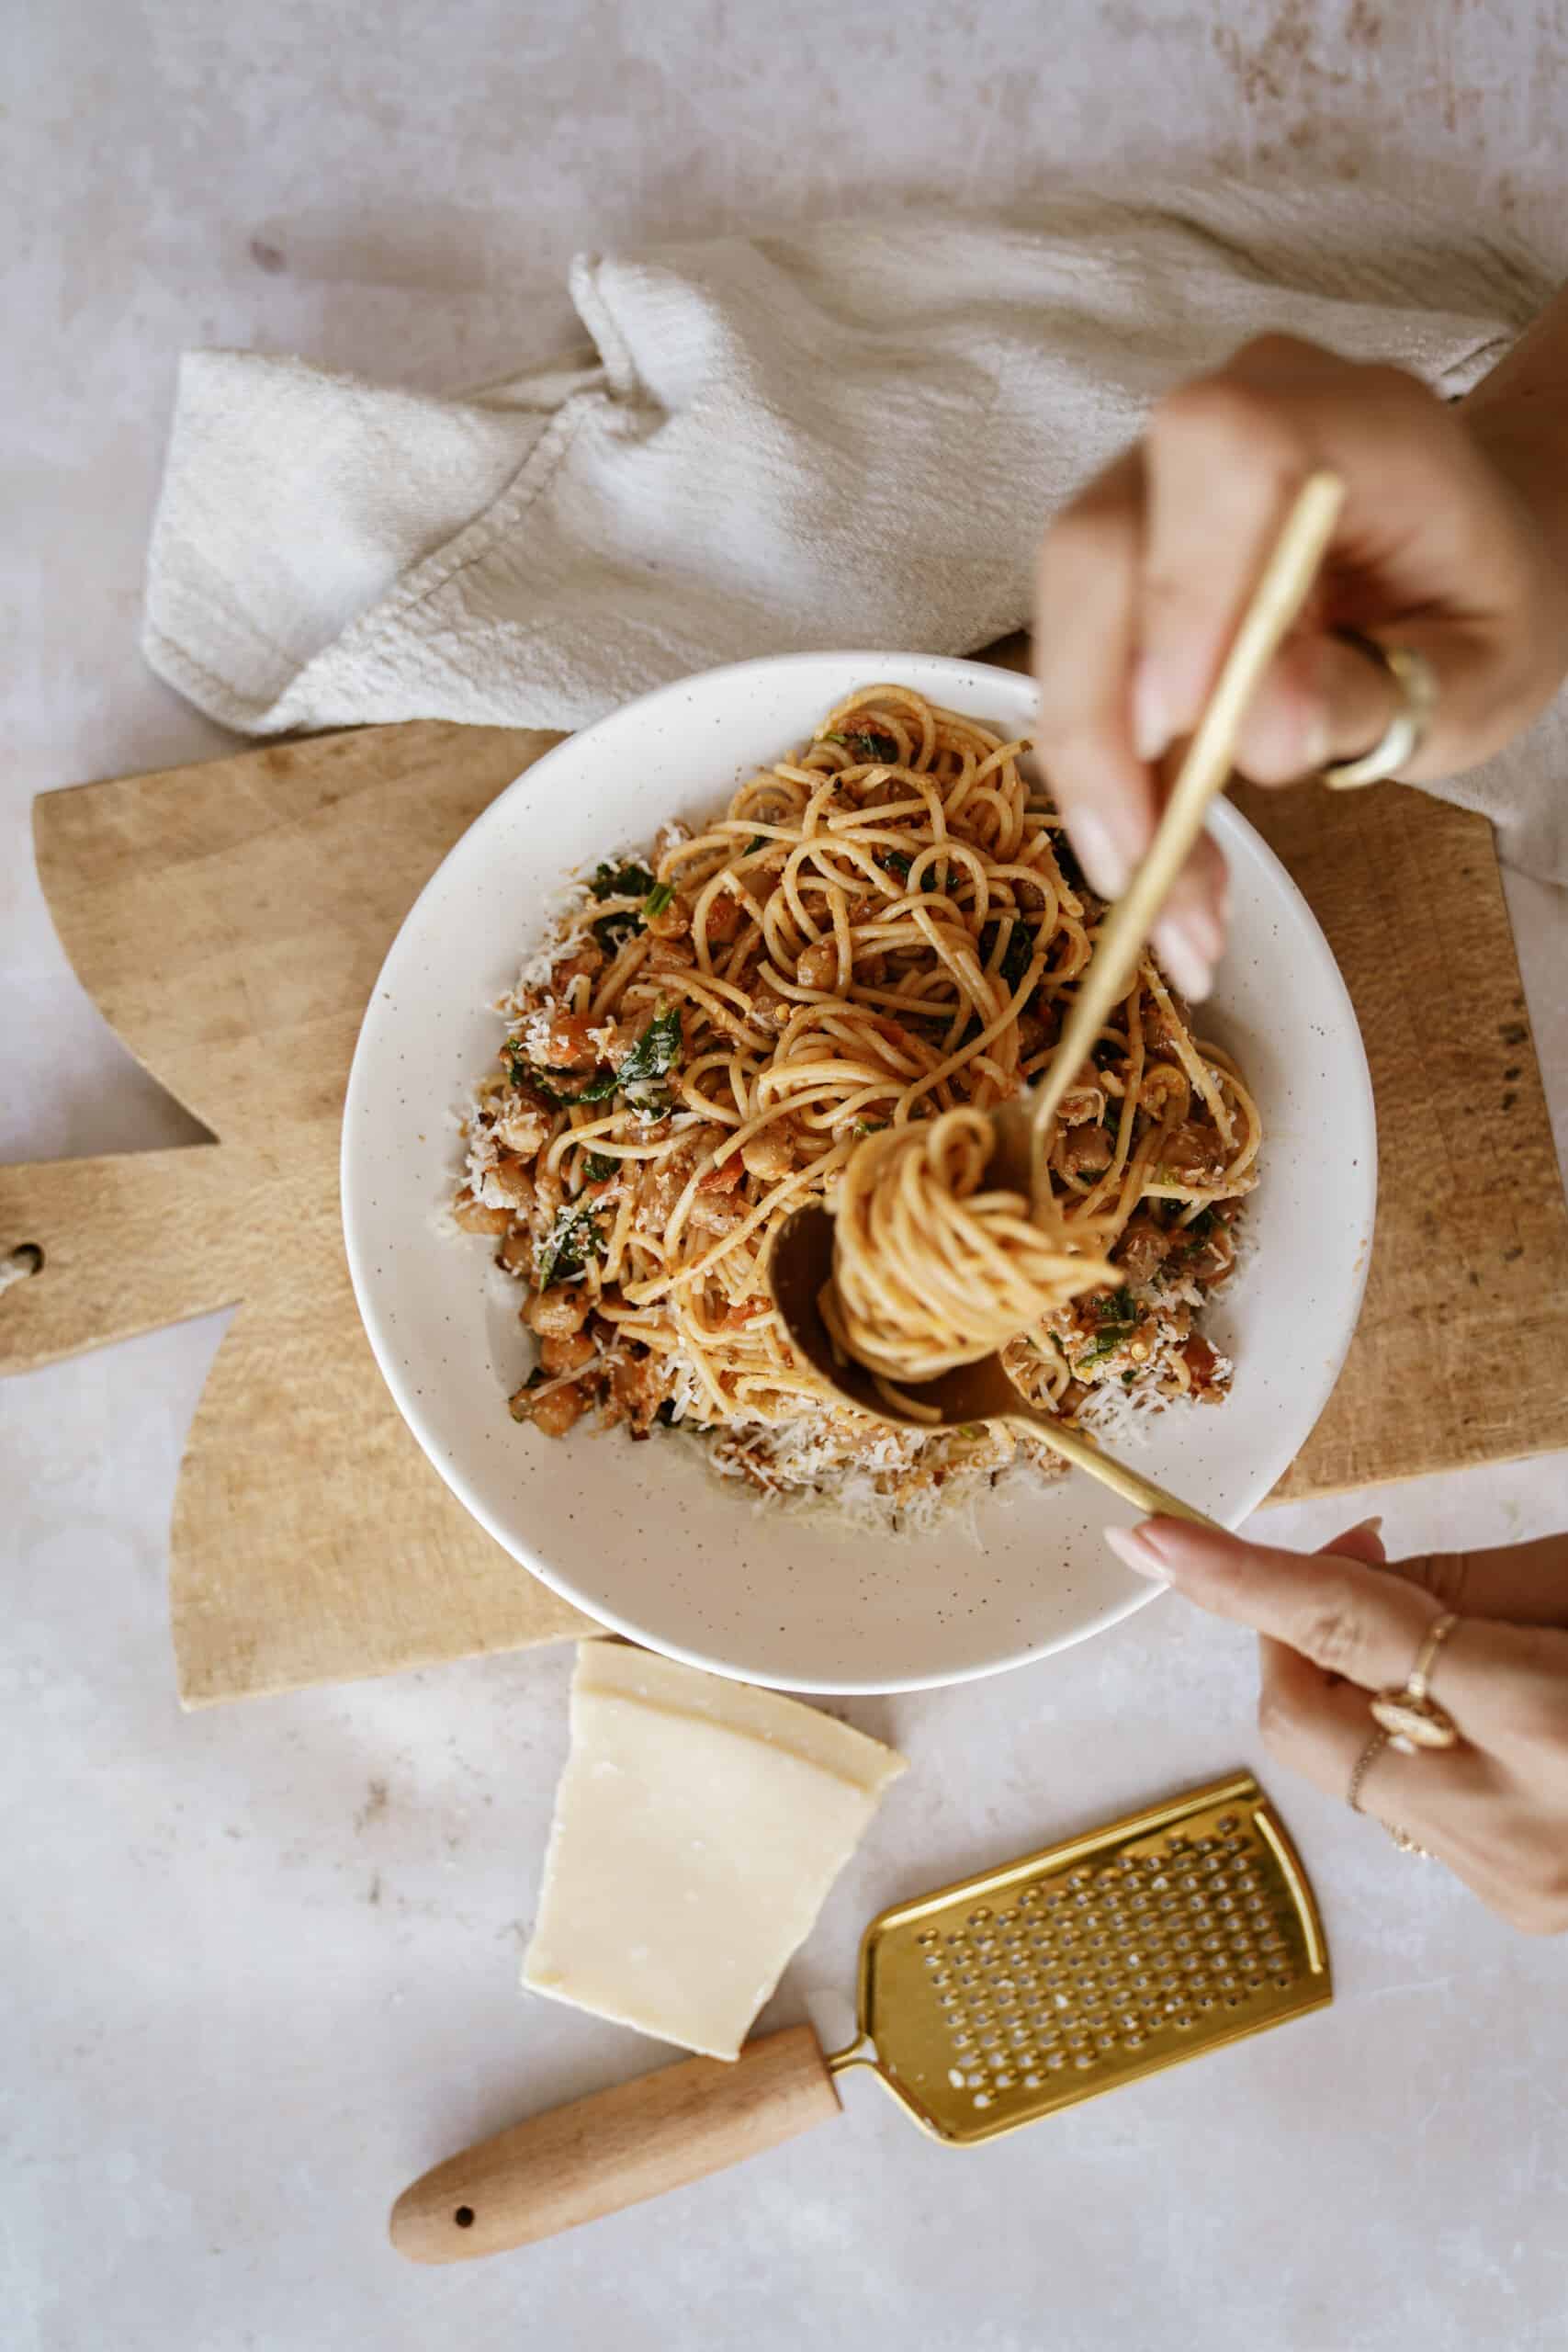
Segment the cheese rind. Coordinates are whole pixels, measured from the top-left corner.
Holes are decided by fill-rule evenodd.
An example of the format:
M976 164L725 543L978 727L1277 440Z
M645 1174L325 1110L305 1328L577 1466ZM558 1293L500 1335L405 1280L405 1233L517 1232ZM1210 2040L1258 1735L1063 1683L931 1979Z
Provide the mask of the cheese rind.
M571 1748L558 1794L538 1918L524 1966L525 1985L696 2051L732 2059L867 1825L883 1790L904 1768L903 1759L875 1742L799 1702L614 1643L595 1641L581 1645L571 1704Z

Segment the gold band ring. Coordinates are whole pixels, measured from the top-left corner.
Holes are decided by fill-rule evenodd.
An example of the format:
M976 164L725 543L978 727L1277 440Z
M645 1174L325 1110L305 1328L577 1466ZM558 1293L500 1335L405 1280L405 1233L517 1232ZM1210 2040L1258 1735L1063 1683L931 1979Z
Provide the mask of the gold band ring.
M1337 632L1339 638L1375 662L1396 686L1401 701L1382 738L1369 751L1356 758L1332 763L1321 771L1322 780L1337 790L1370 785L1395 775L1415 755L1427 735L1438 703L1438 683L1431 665L1425 657L1410 649L1383 643L1347 628Z
M1429 1696L1429 1680L1439 1652L1460 1621L1454 1612L1444 1612L1434 1618L1427 1628L1414 1664L1404 1686L1381 1689L1370 1702L1371 1715L1397 1750L1408 1754L1419 1749L1446 1749L1457 1745L1461 1735L1450 1715Z

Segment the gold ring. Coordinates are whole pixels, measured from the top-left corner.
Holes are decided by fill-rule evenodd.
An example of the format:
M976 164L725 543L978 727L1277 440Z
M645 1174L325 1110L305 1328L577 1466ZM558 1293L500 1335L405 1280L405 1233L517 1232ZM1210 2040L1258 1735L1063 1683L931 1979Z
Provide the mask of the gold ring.
M1425 739L1437 707L1438 687L1434 671L1425 657L1412 650L1384 643L1346 628L1336 634L1381 667L1398 690L1401 701L1382 738L1363 755L1328 764L1321 772L1322 780L1333 788L1343 789L1369 785L1393 776L1412 759Z
M1460 1621L1455 1613L1446 1612L1436 1617L1428 1626L1405 1684L1379 1690L1370 1702L1371 1716L1398 1751L1408 1754L1419 1749L1446 1749L1457 1745L1461 1735L1450 1715L1428 1695L1429 1679L1438 1654Z
M1347 1792L1347 1801L1351 1811L1361 1812L1360 1792L1365 1778L1372 1764L1389 1744L1390 1735L1380 1727L1371 1735L1356 1760Z

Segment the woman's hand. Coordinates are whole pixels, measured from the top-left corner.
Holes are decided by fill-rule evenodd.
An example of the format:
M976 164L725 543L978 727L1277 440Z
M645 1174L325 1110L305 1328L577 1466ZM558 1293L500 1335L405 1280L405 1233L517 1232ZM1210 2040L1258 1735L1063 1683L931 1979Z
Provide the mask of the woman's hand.
M1492 1909L1527 1933L1568 1931L1568 1535L1478 1554L1435 1555L1386 1565L1375 1532L1365 1524L1314 1556L1266 1548L1168 1519L1108 1535L1129 1566L1168 1582L1204 1609L1255 1627L1261 1635L1260 1729L1269 1752L1332 1795L1346 1797L1356 1764L1377 1728L1368 1706L1375 1690L1404 1686L1432 1619L1450 1610L1461 1617L1432 1668L1432 1696L1459 1727L1459 1745L1405 1755L1383 1747L1361 1781L1359 1806L1444 1860Z
M1395 368L1357 364L1285 334L1249 343L1220 371L1174 391L1156 407L1145 437L1056 517L1041 550L1036 635L1042 762L1089 879L1104 897L1118 897L1152 836L1159 794L1155 763L1195 725L1288 500L1314 467L1330 466L1346 482L1345 503L1314 605L1257 695L1238 742L1237 769L1259 784L1282 784L1371 748L1394 716L1396 690L1381 666L1330 632L1346 627L1425 654L1438 683L1438 711L1404 779L1421 784L1461 770L1495 752L1542 709L1568 668L1568 308L1561 301L1489 382L1456 410ZM1205 996L1224 939L1224 876L1219 851L1205 839L1173 891L1154 939L1172 980L1190 999Z

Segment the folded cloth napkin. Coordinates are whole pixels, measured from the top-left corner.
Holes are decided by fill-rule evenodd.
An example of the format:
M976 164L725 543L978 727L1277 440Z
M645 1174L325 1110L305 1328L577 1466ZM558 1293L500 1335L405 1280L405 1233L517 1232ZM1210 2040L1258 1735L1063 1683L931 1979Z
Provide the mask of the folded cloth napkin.
M1329 193L1314 204L1228 186L1145 205L1076 197L1036 223L904 215L577 261L570 290L593 353L450 400L383 390L288 358L220 351L186 356L149 562L144 644L152 667L214 718L253 734L423 717L570 729L661 681L764 652L835 646L970 653L1026 622L1039 530L1051 509L1135 433L1151 397L1262 329L1286 327L1356 356L1389 357L1456 396L1485 371L1547 296L1552 274L1538 256L1478 241L1394 197ZM1568 881L1568 712L1559 707L1508 755L1448 788L1494 819L1507 857Z

